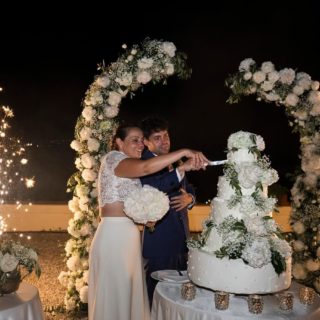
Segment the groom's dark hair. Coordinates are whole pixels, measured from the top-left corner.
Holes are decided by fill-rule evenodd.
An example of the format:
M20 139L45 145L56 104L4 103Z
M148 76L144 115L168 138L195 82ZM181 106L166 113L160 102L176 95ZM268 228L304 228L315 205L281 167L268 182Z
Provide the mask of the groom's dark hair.
M156 116L151 116L144 118L141 122L140 127L142 130L145 138L149 138L151 134L161 131L168 130L169 125L167 120L159 116L154 115Z

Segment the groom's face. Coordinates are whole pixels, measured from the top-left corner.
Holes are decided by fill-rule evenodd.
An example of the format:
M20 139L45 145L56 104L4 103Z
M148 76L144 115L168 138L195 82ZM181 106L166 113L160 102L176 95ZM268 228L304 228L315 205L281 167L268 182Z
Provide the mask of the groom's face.
M149 137L144 139L144 142L150 151L158 155L167 154L170 150L170 139L169 134L167 130L164 130L152 133Z

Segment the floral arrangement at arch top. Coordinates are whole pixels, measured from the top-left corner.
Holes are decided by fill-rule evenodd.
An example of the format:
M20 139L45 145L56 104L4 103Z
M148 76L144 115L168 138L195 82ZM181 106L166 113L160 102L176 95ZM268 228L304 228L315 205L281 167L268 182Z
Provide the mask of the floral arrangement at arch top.
M169 76L176 75L183 80L191 76L191 69L186 66L186 54L177 51L175 45L171 42L159 40L152 40L147 38L139 45L133 45L130 49L126 44L122 45L123 52L116 61L107 66L103 63L97 68L100 72L89 87L82 102L83 110L77 121L75 129L75 138L71 143L71 148L77 152L75 164L78 171L71 176L68 182L68 191L73 192L73 198L69 202L69 209L74 213L74 217L70 219L68 231L72 237L67 241L65 248L68 271L62 271L59 276L60 283L68 289L65 298L65 306L67 311L74 311L78 309L86 308L88 287L88 254L92 238L99 222L97 199L97 178L102 156L111 150L111 139L118 125L117 117L121 102L126 96L134 97L134 92L148 83L166 83Z
M238 103L242 96L255 94L258 101L262 100L268 103L274 103L278 106L284 106L292 130L300 135L301 165L301 170L296 176L295 182L291 190L292 210L290 220L293 231L293 266L292 273L295 279L308 286L312 286L320 293L320 170L320 100L319 81L312 80L311 76L304 72L298 72L290 67L277 71L271 61L263 62L259 67L253 59L247 58L240 63L238 72L226 78L226 84L232 92L227 102L232 103Z

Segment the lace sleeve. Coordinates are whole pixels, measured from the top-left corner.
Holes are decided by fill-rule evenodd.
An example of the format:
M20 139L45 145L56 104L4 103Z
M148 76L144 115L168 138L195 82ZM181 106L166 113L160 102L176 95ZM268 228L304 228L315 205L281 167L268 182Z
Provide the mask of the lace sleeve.
M131 179L118 177L114 174L114 170L117 166L123 159L127 158L127 156L121 152L117 151L110 151L105 157L102 161L99 173L98 183L99 205L101 207L107 203L111 203L117 201L123 201L134 186L140 186L140 179Z

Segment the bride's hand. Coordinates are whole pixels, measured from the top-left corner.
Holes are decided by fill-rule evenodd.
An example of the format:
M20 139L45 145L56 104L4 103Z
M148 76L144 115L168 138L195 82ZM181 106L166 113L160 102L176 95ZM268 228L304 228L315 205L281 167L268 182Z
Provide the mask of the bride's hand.
M148 221L145 225L147 225L145 226L151 229L154 229L154 227L156 223L157 222L152 221Z
M205 157L203 153L199 151L188 149L186 149L185 152L185 156L190 159L192 159L192 163L195 170L204 169L205 169L209 162L209 160Z

